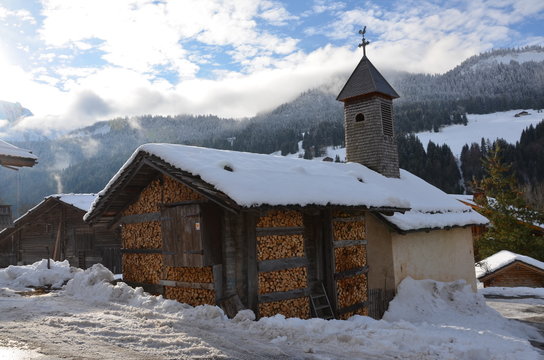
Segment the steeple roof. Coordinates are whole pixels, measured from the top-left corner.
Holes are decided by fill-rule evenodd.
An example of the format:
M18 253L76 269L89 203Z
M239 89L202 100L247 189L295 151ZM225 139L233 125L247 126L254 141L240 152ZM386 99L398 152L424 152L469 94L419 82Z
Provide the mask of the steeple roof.
M365 55L361 60L339 94L336 100L343 101L355 97L372 93L380 93L392 98L399 98L398 94L379 72Z

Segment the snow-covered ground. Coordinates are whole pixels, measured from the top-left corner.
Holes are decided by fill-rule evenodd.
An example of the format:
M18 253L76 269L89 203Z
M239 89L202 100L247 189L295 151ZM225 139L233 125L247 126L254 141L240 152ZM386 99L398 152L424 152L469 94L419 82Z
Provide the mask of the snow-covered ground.
M314 319L306 320L277 316L253 321L253 312L245 310L229 321L218 307L210 306L193 307L143 293L141 289L133 289L122 283L111 285L113 274L99 264L85 271L71 268L65 263L52 262L52 269L47 269L45 260L32 266L5 268L0 273L0 357L16 359L28 358L49 359L210 359L452 359L538 359L543 356L526 341L530 338L543 340L534 328L504 318L486 305L482 296L471 292L462 282L442 283L428 280L416 281L408 278L404 281L383 320L377 321L367 317L356 316L346 321ZM36 283L58 283L66 280L67 275L72 278L62 289L42 296L22 296L16 292Z
M416 134L426 148L429 140L439 145L446 144L450 147L453 153L456 157L460 157L462 147L466 144L476 143L480 144L482 138L492 141L499 138L506 140L507 142L515 144L519 139L523 130L532 125L534 126L544 119L544 112L539 113L535 110L527 110L530 115L515 117L514 115L524 110L512 110L510 111L479 115L471 114L467 115L468 122L467 126L461 125L453 125L440 129L440 132L421 132Z

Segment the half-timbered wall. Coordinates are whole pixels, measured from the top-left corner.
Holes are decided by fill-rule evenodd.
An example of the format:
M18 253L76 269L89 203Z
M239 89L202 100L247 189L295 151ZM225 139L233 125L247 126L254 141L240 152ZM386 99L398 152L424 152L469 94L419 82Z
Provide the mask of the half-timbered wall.
M280 313L287 317L309 318L310 314L310 308L308 294L308 276L307 261L304 249L304 231L303 216L301 212L290 210L271 210L259 218L256 225L258 276L259 317L270 316Z

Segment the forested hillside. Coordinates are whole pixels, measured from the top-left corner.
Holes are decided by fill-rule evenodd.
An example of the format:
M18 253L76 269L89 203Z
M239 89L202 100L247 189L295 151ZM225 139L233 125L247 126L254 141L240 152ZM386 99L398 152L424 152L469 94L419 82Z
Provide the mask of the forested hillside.
M168 142L263 153L270 153L281 150L283 155L298 151L298 142L302 140L306 159L322 155L325 147L331 145L342 145L344 139L342 104L335 100L338 90L313 89L267 113L240 120L219 118L215 116L144 116L103 121L53 140L23 141L13 142L20 147L31 149L41 158L36 168L20 170L22 208L29 208L44 196L56 192L96 192L102 188L138 145L149 142ZM460 159L455 159L448 147L431 144L425 149L418 139L408 134L418 130L437 130L449 124L467 122L466 113L484 113L516 108L544 108L544 48L532 47L518 50L499 50L470 58L454 69L441 75L403 74L384 74L402 97L394 102L401 166L449 192L463 192L473 176L480 176L478 151L482 152L481 145L468 145ZM541 128L527 131L519 145L514 146L511 157L521 164L526 160L543 159ZM0 181L4 184L1 201L16 204L16 172L0 168ZM518 169L522 181L534 190L544 181L540 167L527 164Z

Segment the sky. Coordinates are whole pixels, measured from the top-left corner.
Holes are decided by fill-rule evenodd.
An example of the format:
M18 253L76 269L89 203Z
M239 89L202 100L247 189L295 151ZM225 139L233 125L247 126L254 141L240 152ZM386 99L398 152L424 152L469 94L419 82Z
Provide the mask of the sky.
M347 1L305 0L182 0L174 1L152 0L0 0L0 100L18 102L35 113L17 126L71 130L113 117L141 115L214 114L224 117L244 118L272 109L309 89L326 85L353 70L361 56L359 29L367 25L367 55L380 70L438 73L448 71L470 56L496 48L544 45L544 0L419 0Z

